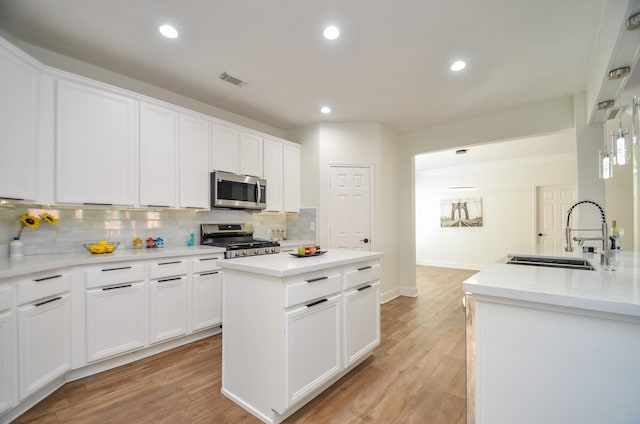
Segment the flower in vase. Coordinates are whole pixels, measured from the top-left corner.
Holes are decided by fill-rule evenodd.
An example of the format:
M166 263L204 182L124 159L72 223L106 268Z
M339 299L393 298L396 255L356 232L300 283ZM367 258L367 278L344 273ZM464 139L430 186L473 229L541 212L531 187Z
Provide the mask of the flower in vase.
M28 214L24 214L20 217L21 227L17 236L18 240L19 239L24 229L28 227L34 230L38 228L41 222L45 222L53 225L58 224L58 220L54 216L50 214L45 212L39 216L35 216Z

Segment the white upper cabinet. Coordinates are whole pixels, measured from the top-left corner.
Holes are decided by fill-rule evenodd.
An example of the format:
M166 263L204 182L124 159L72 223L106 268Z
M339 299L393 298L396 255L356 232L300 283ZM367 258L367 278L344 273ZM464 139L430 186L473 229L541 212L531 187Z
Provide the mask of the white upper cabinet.
M210 209L209 196L210 175L209 166L210 121L195 114L180 113L179 120L179 193L179 206L185 208Z
M134 205L134 175L137 141L136 103L134 99L101 87L59 79L57 83L56 184L56 202L61 203Z
M267 211L274 211L283 212L283 201L284 197L283 192L283 144L275 140L264 138L264 177L267 181Z
M301 205L301 147L286 142L283 146L283 212L299 212Z
M249 175L262 178L263 176L263 141L262 137L251 133L241 132L240 139L240 150L239 154L240 160L240 174Z
M38 112L39 70L25 54L0 38L0 140L0 198L15 199L30 201L36 200L37 168L38 153L37 148L38 124Z
M240 133L239 129L216 123L213 126L213 133L211 155L211 171L224 171L234 173L240 173Z
M211 171L224 171L239 174L263 177L263 140L261 136L246 132L234 127L216 123L213 126L213 136L211 146Z
M139 202L141 206L150 206L177 207L178 160L177 125L177 113L173 110L161 105L141 101L140 108L140 189Z
M281 212L299 212L301 200L301 154L300 147L292 143L268 138L264 138L264 177L267 181L267 210Z

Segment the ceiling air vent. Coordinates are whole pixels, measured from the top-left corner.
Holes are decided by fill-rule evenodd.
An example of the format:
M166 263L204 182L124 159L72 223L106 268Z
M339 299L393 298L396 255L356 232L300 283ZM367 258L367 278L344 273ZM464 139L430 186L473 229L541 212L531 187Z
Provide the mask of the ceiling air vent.
M608 120L615 119L619 114L625 110L625 109L624 105L623 107L614 108L607 111L606 120Z
M236 76L230 74L226 72L223 72L223 73L219 75L219 78L224 81L228 82L239 87L245 84L246 82Z

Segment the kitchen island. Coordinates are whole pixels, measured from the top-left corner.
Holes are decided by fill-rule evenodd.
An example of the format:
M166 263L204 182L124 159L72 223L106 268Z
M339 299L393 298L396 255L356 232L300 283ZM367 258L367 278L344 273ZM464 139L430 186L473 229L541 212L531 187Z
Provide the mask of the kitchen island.
M266 423L278 423L285 419L367 358L380 342L379 290L382 253L341 250L330 250L323 255L299 258L287 253L221 260L217 264L224 269L223 294L223 340L222 393Z
M604 271L598 254L584 254L596 270L555 269L544 267L507 264L503 259L463 282L467 303L468 414L470 423L601 423L605 422L628 423L640 422L640 265L640 252L618 252L612 256L613 271Z

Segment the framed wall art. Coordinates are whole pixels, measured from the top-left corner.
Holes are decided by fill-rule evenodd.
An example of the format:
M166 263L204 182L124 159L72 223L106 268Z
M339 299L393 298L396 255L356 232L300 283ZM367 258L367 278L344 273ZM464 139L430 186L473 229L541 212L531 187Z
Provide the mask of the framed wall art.
M483 226L483 219L482 198L467 198L465 199L445 199L440 201L440 227L479 227Z

